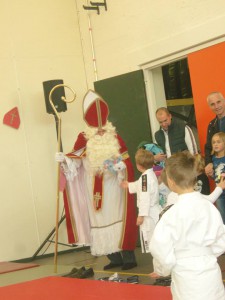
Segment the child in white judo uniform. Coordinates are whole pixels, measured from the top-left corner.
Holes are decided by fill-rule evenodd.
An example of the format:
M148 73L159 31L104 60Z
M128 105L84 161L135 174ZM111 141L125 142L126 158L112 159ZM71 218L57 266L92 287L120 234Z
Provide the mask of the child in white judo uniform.
M225 252L225 229L219 212L213 204L205 199L203 195L198 192L194 191L197 175L194 158L191 154L185 153L177 153L167 159L165 168L169 187L172 191L178 194L178 200L160 219L155 228L150 244L150 251L153 257L154 272L149 275L153 278L171 275L172 279L171 286L172 295L174 300L225 300L225 294L220 267L217 262L217 257Z
M139 149L136 153L135 158L137 168L142 174L138 180L134 182L130 182L124 181L120 184L124 188L128 188L130 193L137 193L137 202L138 210L137 225L140 226L140 236L142 251L148 253L150 240L154 230L155 226L159 219L159 214L161 210L159 203L159 194L158 181L156 176L153 170L154 158L153 154L148 151L143 149Z

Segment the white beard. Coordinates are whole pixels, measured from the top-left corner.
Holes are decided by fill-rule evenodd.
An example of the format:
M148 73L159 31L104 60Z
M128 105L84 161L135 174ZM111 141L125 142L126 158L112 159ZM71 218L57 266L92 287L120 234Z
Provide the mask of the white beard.
M116 133L115 128L110 124L112 123L106 123L108 124L104 127L102 128L106 130L105 132L102 136L97 134L97 129L95 128L88 128L85 133L86 133L86 137L88 140L86 147L86 151L87 157L89 161L91 170L94 174L98 173L102 173L104 169L104 161L108 160L109 159L115 159L119 157L120 155L119 151L120 147L119 143L116 137Z

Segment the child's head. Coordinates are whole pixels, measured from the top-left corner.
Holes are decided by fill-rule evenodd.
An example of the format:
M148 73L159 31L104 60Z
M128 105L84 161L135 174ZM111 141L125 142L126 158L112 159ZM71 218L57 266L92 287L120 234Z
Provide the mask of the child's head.
M173 155L166 160L165 166L166 174L169 186L169 187L172 191L177 192L172 188L174 187L170 186L171 181L175 183L176 186L183 190L191 188L193 188L196 182L197 175L195 159L194 156L187 152L180 152Z
M154 163L154 155L150 152L146 150L139 148L135 155L135 157L136 165L141 167L142 169L146 170L153 167Z
M212 138L212 153L210 154L214 155L218 153L223 151L224 156L225 154L225 133L223 132L217 132L219 133L215 133Z
M198 174L204 173L205 171L205 161L204 157L200 154L195 154L194 156L196 164L196 169Z

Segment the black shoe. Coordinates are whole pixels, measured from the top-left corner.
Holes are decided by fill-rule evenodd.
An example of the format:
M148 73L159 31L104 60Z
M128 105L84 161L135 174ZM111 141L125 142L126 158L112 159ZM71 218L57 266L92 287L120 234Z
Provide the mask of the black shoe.
M156 279L154 283L153 284L153 285L164 286L170 286L171 284L171 276L167 276L169 277L163 277Z
M88 278L94 276L94 273L93 268L88 268L90 269L84 270L80 273L78 273L78 272L74 274L74 277L73 275L70 277L75 278L83 279Z
M124 270L128 270L133 268L137 266L137 263L135 262L131 263L127 263L123 264L122 268L120 269Z
M116 278L112 280L109 281L112 282L120 282L118 283L122 282L125 283L123 282L127 282L122 278L118 278L120 277Z
M171 284L171 282L169 281L163 281L159 282L154 282L153 285L160 286L170 286Z
M88 268L90 269L86 269L82 274L80 278L83 278L81 279L85 278L89 278L94 276L94 273L93 268Z
M100 277L102 278L98 278L98 280L103 281L109 281L109 277Z
M103 269L106 270L111 269L117 267L119 267L123 265L122 263L118 264L110 262L109 264L105 265Z
M81 268L77 270L77 272L70 274L71 275L66 277L75 278L80 278L78 277L82 275L81 274L85 271L85 267L81 267Z
M62 276L63 277L69 277L73 274L77 273L79 269L78 270L75 266L70 272ZM80 269L84 270L86 268L83 267Z
M132 276L131 276L127 278L127 283L134 284L138 284L139 282L139 277L136 275Z
M162 282L167 281L171 281L171 276L167 276L163 277L160 277L156 279L156 282Z

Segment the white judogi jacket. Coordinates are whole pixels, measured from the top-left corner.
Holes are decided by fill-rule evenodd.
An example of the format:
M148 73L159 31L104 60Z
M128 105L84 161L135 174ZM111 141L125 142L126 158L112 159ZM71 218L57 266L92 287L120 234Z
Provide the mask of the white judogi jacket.
M222 280L221 271L216 258L225 252L225 229L219 212L215 206L204 198L199 192L193 192L178 196L178 200L162 217L156 226L150 244L150 251L154 258L154 271L162 276L172 275L172 282L171 287L174 300L207 300L225 300L224 286Z
M129 183L128 187L130 193L137 193L137 198L138 216L144 216L144 221L142 225L140 225L141 242L142 248L142 252L149 252L149 245L152 234L156 224L159 219L159 214L161 210L159 203L159 192L158 181L156 176L152 168L145 171L136 182Z

